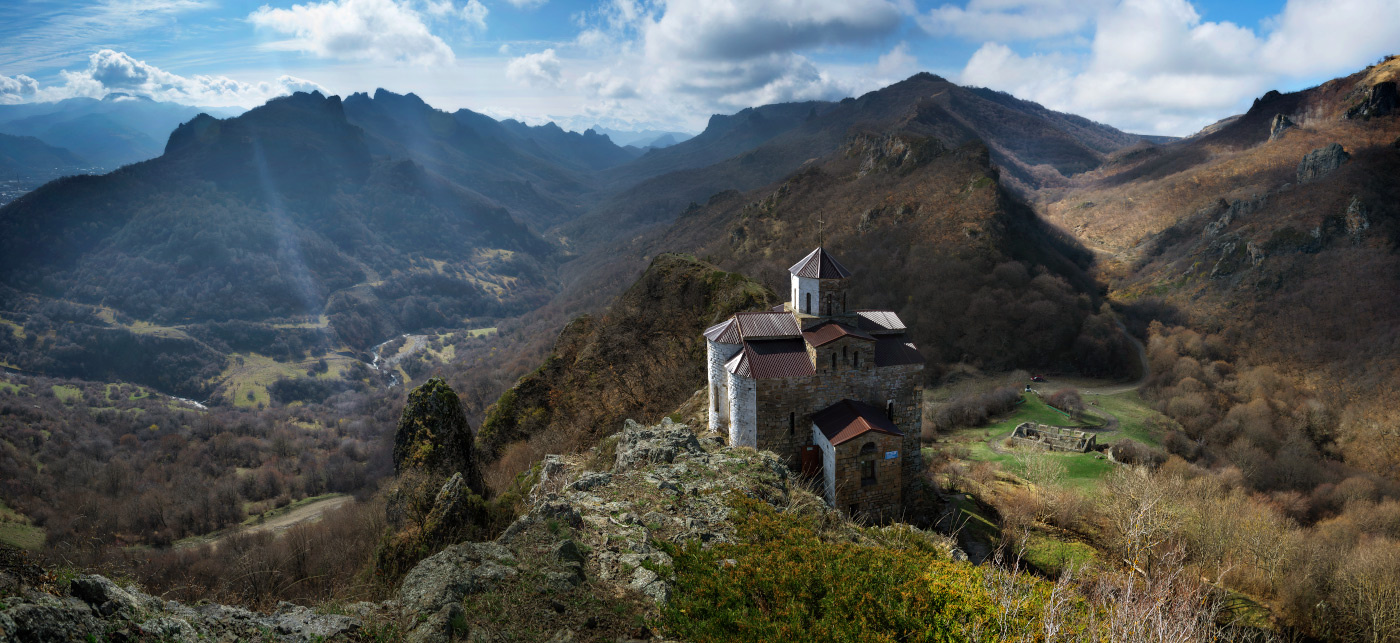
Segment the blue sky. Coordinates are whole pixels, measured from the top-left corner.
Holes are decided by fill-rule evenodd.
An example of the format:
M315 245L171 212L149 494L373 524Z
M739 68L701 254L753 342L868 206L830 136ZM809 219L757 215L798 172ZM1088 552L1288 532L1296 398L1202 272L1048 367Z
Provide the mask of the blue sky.
M1400 0L1303 0L1238 2L1173 0L661 0L317 0L257 2L226 0L4 0L0 5L0 102L32 102L121 91L190 104L253 106L289 90L316 89L344 95L379 88L416 93L440 109L465 108L534 123L552 120L574 130L596 123L619 128L702 129L709 115L777 101L839 98L871 91L922 70L962 83L987 86L1135 132L1182 135L1241 110L1267 89L1297 90L1359 69L1385 55L1400 53Z

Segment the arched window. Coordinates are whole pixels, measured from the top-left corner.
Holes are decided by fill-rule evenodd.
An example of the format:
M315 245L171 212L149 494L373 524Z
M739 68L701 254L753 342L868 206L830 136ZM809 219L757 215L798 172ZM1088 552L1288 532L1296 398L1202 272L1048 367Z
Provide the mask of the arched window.
M812 310L811 303L811 293L805 293L805 299L803 312L810 314Z
M892 423L894 420L894 400L888 400L886 410L887 417Z
M828 294L825 298L826 316L832 316L833 306L832 297Z
M849 358L848 351L847 347L843 346L842 349L842 361L849 364Z
M853 355L853 365L855 368L859 368L860 362L859 351L855 351Z
M791 436L795 434L795 412L790 412L789 421L789 435Z
M877 448L874 442L868 442L862 446L858 456L860 465L861 475L861 486L868 486L876 483L876 476Z
M836 354L833 352L831 355L831 367L833 370L836 368L837 364Z

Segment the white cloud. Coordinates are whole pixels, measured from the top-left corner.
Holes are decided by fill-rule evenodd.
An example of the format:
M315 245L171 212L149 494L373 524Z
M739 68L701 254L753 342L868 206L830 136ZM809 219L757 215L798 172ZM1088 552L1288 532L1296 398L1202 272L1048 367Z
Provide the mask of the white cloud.
M876 73L885 77L906 77L918 71L918 59L909 52L908 42L901 42L889 51L878 58L875 68Z
M39 88L38 81L28 76L21 74L14 77L0 75L0 104L10 104L26 102L36 94Z
M733 61L821 46L870 43L895 31L903 18L899 6L885 0L773 0L769 2L753 2L749 0L669 0L662 15L645 26L645 40L648 53L651 57Z
M453 51L444 41L429 30L421 15L406 4L391 0L328 0L323 2L294 5L289 9L274 9L264 5L249 15L248 20L258 27L282 34L291 35L289 39L268 44L268 48L305 52L323 58L401 62L423 65L451 63L455 57ZM472 0L462 15L466 18L473 2L481 9L479 17L484 27L485 8ZM441 8L440 4L432 4L429 11Z
M511 60L506 67L506 75L513 81L520 84L532 86L557 86L561 83L562 65L554 49L550 48L538 53L529 54Z
M1079 32L1089 25L1093 17L1109 4L1109 0L971 0L964 8L946 3L918 17L918 24L932 35L954 35L974 40L1003 39L1035 39L1059 36Z
M478 0L468 0L461 10L460 14L463 20L470 25L480 30L486 30L486 18L489 12L487 8Z
M1187 135L1227 114L1236 113L1269 88L1321 74L1349 73L1391 51L1400 39L1400 17L1394 0L1290 0L1279 17L1265 23L1266 35L1230 22L1206 22L1187 0L1123 0L1097 16L1089 51L1057 51L1020 55L1001 42L986 42L972 55L961 73L960 82L990 87L1135 132Z
M198 75L187 77L168 72L122 53L107 48L90 55L87 68L77 71L62 70L58 72L63 84L42 87L32 79L22 76L12 79L0 77L0 102L28 102L53 101L76 97L100 98L114 92L145 96L160 101L202 106L230 106L251 107L261 104L274 97L300 91L319 91L330 94L317 83L287 75L281 76L274 81L249 83L222 76ZM17 92L10 92L11 79L21 86Z
M583 75L578 84L593 96L609 99L623 99L634 98L638 96L637 88L630 79L615 74L609 70L600 70Z
M649 114L642 119L658 120L663 113L688 112L687 126L715 111L729 111L772 102L841 98L865 83L816 65L807 52L862 48L894 35L912 8L903 0L774 0L766 3L743 0L669 0L649 4L632 0L605 0L595 9L576 18L580 31L571 46L595 59L594 69L576 80L586 94L620 109ZM917 63L906 47L897 46L884 57L882 73L899 73Z
M1271 32L1260 53L1260 61L1280 74L1333 74L1372 63L1382 54L1400 53L1400 5L1396 0L1290 0L1280 15L1269 21Z
M75 53L90 50L94 43L105 43L138 36L144 32L174 25L179 14L211 8L215 3L205 0L97 0L89 2L28 3L42 8L41 19L35 22L10 18L17 12L3 11L6 15L0 22L0 59L8 66L36 69L65 64L82 58ZM17 8L22 3L10 2Z

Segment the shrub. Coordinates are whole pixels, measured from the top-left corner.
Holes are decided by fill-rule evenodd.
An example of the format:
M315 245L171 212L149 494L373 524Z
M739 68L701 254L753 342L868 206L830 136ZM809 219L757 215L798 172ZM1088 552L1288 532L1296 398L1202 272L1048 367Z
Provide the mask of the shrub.
M730 499L739 541L706 549L696 540L683 545L662 544L673 558L677 592L662 610L661 622L678 638L697 641L854 640L909 641L990 640L1035 640L1046 630L1056 630L1074 639L1094 628L1093 608L1083 599L1063 596L1064 589L1036 578L993 567L982 568L950 561L939 552L858 545L844 540L825 543L812 517L780 513L760 501L736 495Z

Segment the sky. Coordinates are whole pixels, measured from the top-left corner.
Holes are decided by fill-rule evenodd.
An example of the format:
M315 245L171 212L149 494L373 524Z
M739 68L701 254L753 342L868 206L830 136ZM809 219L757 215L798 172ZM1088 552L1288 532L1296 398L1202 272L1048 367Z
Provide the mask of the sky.
M989 87L1139 134L1185 135L1247 108L1253 99L1271 89L1294 91L1351 73L1400 50L1400 0L605 0L318 0L254 2L231 0L0 0L0 103L40 102L120 92L193 105L251 107L288 92L313 90L342 95L379 88L418 95L440 110L465 109L536 124L552 121L577 132L595 124L618 129L702 130L710 115L776 102L858 96L925 70L961 84Z

